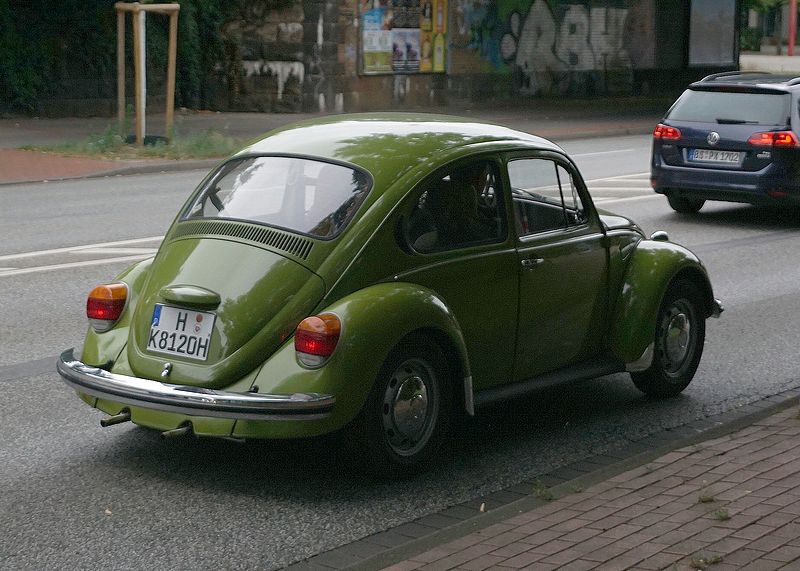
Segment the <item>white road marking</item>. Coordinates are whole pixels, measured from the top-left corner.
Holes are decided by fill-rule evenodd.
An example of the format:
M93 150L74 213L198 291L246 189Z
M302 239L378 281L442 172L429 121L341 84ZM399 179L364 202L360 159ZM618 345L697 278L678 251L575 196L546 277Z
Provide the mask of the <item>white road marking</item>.
M57 270L108 264L120 262L130 262L144 259L150 257L150 255L144 255L140 254L138 255L117 257L58 264L5 270L0 271L0 278L4 277Z
M120 255L132 255L136 254L151 255L155 255L158 249L156 248L94 248L90 249L71 250L67 253L80 255L91 254Z
M134 244L151 241L162 240L165 236L155 236L153 237L125 240L84 245L45 250L36 251L0 256L0 261L4 261L22 259L26 258L53 254L64 253L114 246L122 246L128 244Z
M597 195L598 192L603 191L610 191L623 192L627 194L633 192L653 192L652 188L637 187L623 186L592 186L589 191L593 197Z
M637 177L646 178L649 182L650 175L650 171L646 172L634 173L631 174L614 176L610 177L606 177L595 179L587 180L584 182L588 184L590 183L602 181L609 181L614 180L632 178Z
M618 153L622 153L631 152L635 151L637 149L622 149L620 150L614 150L594 152L585 153L571 154L570 157L584 157L602 155Z
M599 198L594 201L596 203L606 204L613 203L617 203L635 201L652 199L659 198L663 198L663 195L653 193L649 195L628 197L622 198L611 197L607 198Z

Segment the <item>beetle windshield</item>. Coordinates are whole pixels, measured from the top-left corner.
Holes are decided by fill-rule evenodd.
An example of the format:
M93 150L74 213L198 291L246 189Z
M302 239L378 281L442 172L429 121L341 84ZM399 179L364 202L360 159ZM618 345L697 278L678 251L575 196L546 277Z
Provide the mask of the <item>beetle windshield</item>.
M345 166L304 158L263 156L235 159L224 164L193 202L185 215L184 219L221 218L243 220L279 227L325 239L333 238L345 228L369 191L368 177L362 172Z

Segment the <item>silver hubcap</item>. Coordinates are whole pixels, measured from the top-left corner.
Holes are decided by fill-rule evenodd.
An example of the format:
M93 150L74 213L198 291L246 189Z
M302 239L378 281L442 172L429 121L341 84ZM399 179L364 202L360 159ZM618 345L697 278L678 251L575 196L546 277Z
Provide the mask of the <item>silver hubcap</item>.
M413 455L423 448L429 439L434 428L438 411L438 395L436 389L435 373L426 362L420 359L409 359L401 364L392 374L387 385L382 405L382 423L389 445L395 453L406 456Z
M687 300L681 299L675 301L665 313L661 322L660 338L661 342L659 348L662 354L662 362L664 371L667 375L675 377L681 376L690 363L696 343L696 336L692 326L694 315L694 308Z

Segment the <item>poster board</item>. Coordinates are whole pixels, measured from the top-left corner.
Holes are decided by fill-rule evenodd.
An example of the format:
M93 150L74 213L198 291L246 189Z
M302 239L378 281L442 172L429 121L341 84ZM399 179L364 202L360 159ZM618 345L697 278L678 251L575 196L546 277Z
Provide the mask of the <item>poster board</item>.
M366 75L387 74L444 73L446 69L447 0L361 0L360 5L361 45L361 73Z
M735 33L737 17L736 0L691 0L689 49L688 60L689 66L732 66L736 64L735 57L736 52L735 47L736 38Z

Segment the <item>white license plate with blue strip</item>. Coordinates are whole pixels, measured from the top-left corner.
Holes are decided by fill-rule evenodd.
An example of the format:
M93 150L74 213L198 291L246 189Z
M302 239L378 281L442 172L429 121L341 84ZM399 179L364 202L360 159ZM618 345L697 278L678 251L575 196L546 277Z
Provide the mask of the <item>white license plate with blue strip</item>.
M183 309L160 304L155 304L153 312L147 346L148 351L183 357L203 361L207 360L215 319L214 313Z

